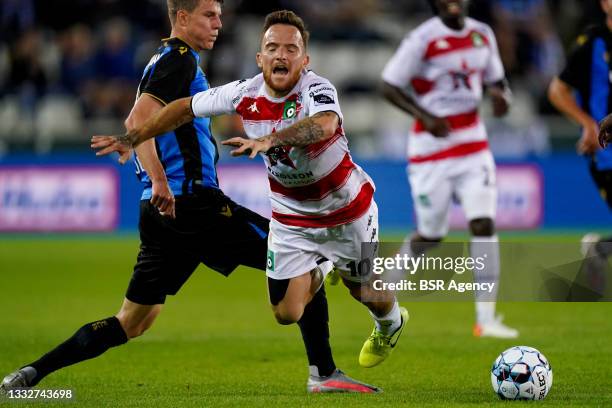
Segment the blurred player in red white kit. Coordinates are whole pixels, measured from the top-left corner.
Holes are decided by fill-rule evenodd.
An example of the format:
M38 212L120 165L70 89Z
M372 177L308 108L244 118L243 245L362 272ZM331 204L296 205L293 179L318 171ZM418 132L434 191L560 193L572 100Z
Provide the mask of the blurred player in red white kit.
M494 115L505 116L509 107L510 93L493 31L488 25L467 17L467 0L430 0L431 5L436 15L423 23L406 36L382 73L384 97L416 119L408 141L408 175L417 217L417 231L403 244L402 253L417 256L441 241L448 232L450 203L455 199L459 201L468 220L472 237L470 247L471 257L486 257L486 267L482 270L473 270L476 282L499 282L499 246L494 223L496 204L495 163L488 145L486 130L477 112L485 87L492 99ZM495 313L497 283L493 294L476 295L476 322L473 335L506 338L518 337L518 331L504 325Z

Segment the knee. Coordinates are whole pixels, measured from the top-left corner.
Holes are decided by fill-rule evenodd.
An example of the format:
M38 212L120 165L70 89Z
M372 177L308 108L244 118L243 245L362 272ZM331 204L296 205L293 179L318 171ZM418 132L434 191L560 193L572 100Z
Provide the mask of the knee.
M128 339L132 339L141 336L152 324L152 322L147 322L144 320L140 320L134 319L129 316L119 314L117 317Z
M495 234L495 227L493 219L489 218L478 218L470 221L469 224L470 231L473 236L491 236Z
M298 322L301 318L303 314L303 307L295 306L291 307L282 303L277 306L273 307L274 315L278 323L282 325L289 325Z
M428 238L416 233L410 238L410 248L413 254L416 255L424 254L426 252L438 246L441 241L442 241L442 237Z

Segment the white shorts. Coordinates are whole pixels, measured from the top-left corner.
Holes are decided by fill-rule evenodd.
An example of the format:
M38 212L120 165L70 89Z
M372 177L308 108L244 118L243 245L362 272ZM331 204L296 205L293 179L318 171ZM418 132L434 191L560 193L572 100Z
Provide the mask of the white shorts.
M362 243L373 243L366 248L373 251L377 249L378 237L378 211L376 203L372 201L370 207L362 216L352 223L329 228L306 228L284 225L272 219L270 223L270 232L268 238L268 256L266 273L268 277L279 280L293 278L309 272L326 260L330 261L339 271L341 276L349 281L362 282L369 280L370 268L363 265L362 261ZM320 268L325 275L332 270L331 265L327 268ZM370 258L373 254L363 256Z
M471 220L479 218L495 218L497 194L496 186L495 165L491 151L487 150L468 156L415 164L410 164L407 169L417 220L417 230L420 235L426 238L442 238L448 233L449 225L449 213L450 205L453 199L457 200L461 205L467 220Z

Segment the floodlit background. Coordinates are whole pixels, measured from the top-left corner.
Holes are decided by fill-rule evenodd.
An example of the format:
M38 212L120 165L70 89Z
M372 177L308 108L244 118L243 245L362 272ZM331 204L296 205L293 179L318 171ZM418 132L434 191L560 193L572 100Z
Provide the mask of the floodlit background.
M4 209L16 212L10 222L0 215L0 230L62 229L14 220L31 206L55 213L66 210L68 218L76 216L70 203L81 200L84 193L72 181L68 201L54 196L62 186L49 187L46 195L24 185L36 184L37 172L15 181L21 171L6 173L2 167L29 164L55 166L93 164L118 169L110 160L95 159L88 147L90 135L123 132L123 121L132 107L139 76L161 39L170 33L164 0L54 0L2 0L0 10L0 181L12 180L17 186L1 189L5 195ZM491 24L497 35L503 61L514 92L514 104L510 115L502 120L492 119L487 102L480 109L489 129L491 145L500 166L500 227L514 229L560 228L590 228L609 225L608 212L588 176L585 160L576 155L573 148L581 130L557 114L544 97L549 80L563 67L565 52L585 25L603 19L598 0L472 0L472 15ZM432 14L426 0L252 1L227 0L224 6L223 29L213 51L203 53L203 68L213 86L257 74L255 59L263 16L273 9L291 8L306 20L312 35L310 49L312 69L329 78L337 86L353 155L372 175L377 184L382 226L387 230L404 231L414 224L405 175L406 135L412 120L383 100L377 91L381 70L405 34ZM221 148L221 180L229 195L267 215L265 175L261 166L235 168L226 148ZM117 207L110 206L103 229L134 230L138 218L134 204L140 188L129 165L119 169L119 197L109 196L111 189L89 198L104 205L115 200ZM219 140L243 132L235 116L215 119L215 135ZM452 224L463 227L461 212L455 209ZM240 176L248 173L253 183L240 183ZM87 225L76 225L73 229L88 230ZM508 163L521 166L503 167Z

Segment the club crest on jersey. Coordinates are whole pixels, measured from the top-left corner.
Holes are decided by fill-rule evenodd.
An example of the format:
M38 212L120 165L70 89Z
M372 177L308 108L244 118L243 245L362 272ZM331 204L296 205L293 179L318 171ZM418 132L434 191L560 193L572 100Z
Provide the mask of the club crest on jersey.
M471 35L471 39L474 46L477 47L482 47L484 44L484 40L481 34L477 33L478 32L473 32Z
M291 158L289 157L289 153L291 150L291 146L278 146L269 150L266 153L270 161L271 166L275 166L279 163L283 164L292 168L297 169Z
M283 120L290 119L294 118L296 116L297 112L297 106L295 101L286 101L284 105L282 118Z

